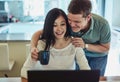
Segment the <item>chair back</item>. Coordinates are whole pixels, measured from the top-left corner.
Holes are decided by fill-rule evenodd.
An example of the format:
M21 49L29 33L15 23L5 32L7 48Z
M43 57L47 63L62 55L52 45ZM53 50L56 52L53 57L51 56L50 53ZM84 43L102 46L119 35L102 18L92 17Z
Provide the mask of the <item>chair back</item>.
M9 51L8 44L6 43L0 43L0 70L8 70L9 68Z

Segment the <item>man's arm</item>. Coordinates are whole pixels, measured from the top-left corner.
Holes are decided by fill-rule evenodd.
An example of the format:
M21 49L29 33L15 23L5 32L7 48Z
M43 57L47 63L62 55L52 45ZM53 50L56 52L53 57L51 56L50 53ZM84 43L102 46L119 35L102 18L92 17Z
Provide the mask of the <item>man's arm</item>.
M79 47L86 48L88 50L93 52L104 53L108 52L110 48L110 42L103 44L87 44L81 39L83 38L72 38L72 42L74 46L75 44L75 47ZM86 45L87 45L87 46L86 47Z
M31 56L33 59L37 59L38 55L38 51L39 52L37 48L37 46L39 38L42 34L42 30L38 30L40 31L35 32L32 37L31 40L31 46L30 47L32 56L31 54Z
M105 43L107 44L99 44L95 45L91 44L87 44L88 46L86 49L90 51L102 53L108 52L110 48L110 43ZM86 44L85 43L85 45L86 45Z
M37 45L39 38L42 34L42 30L40 30L36 32L32 35L31 41L30 45L31 43L31 48L37 47Z

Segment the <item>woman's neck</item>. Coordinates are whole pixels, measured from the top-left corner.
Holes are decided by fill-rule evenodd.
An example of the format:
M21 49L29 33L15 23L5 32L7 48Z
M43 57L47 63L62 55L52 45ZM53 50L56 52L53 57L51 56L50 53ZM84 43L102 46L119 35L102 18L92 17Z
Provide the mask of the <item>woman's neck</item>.
M63 38L65 39L57 39L54 45L53 46L54 48L59 49L65 48L67 46L71 43L71 38L66 38L68 39Z

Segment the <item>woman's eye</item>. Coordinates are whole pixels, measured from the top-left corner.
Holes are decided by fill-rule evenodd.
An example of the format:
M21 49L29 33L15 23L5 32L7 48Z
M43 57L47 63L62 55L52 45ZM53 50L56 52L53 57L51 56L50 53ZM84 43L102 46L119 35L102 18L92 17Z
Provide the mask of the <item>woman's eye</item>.
M61 26L64 26L66 24L61 24Z

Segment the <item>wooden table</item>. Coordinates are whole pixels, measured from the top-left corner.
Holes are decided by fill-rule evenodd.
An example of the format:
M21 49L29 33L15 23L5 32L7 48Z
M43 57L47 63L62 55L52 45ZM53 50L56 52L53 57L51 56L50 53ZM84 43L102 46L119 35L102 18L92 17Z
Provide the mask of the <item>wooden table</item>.
M0 78L0 82L26 82L28 81L24 78L18 77L10 77L8 78ZM120 82L120 76L111 76L107 77L100 77L100 81L98 82Z

